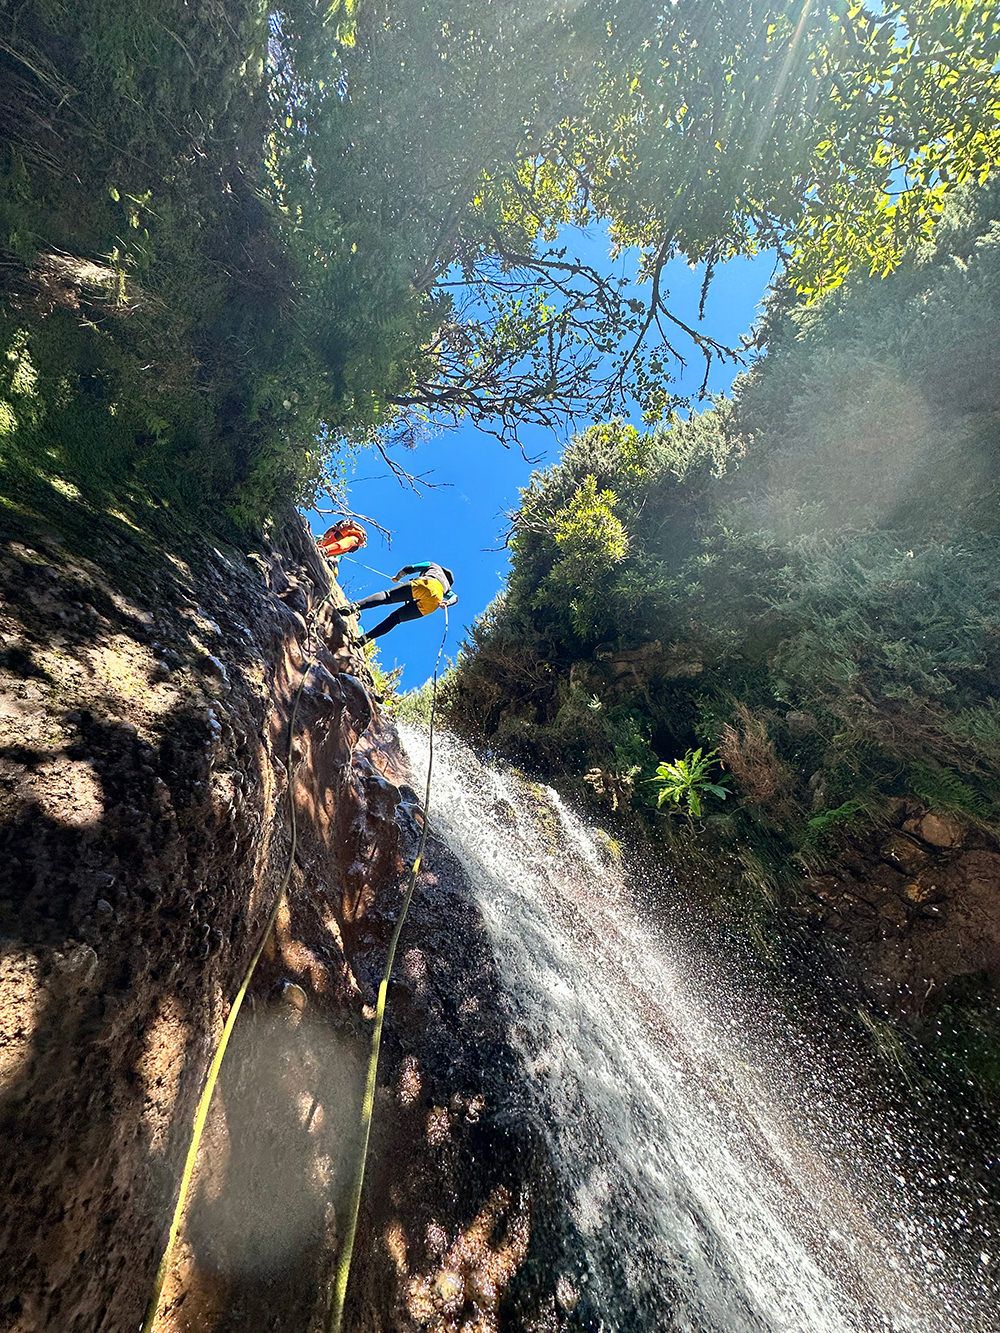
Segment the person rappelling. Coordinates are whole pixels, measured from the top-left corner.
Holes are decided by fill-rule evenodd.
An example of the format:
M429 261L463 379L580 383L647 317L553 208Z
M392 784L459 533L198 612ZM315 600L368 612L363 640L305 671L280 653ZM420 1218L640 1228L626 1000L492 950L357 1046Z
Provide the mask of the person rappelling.
M345 518L336 523L317 539L317 544L322 554L330 563L336 576L339 559L342 555L349 554L363 548L367 543L367 534L364 528L353 519Z
M362 636L359 642L363 645L382 636L403 622L420 618L442 607L451 607L459 600L453 592L454 573L433 561L404 566L391 580L400 586L374 593L350 605L343 614L357 614L368 609L394 603L402 603L393 613Z

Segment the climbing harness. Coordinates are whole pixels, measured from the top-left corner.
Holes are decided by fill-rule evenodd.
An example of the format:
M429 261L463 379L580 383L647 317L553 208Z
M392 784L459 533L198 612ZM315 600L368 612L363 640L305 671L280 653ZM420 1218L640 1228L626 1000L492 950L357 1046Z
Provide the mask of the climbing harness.
M229 1041L247 991L272 930L291 878L297 847L298 831L293 792L294 763L293 748L298 710L307 679L315 663L315 659L306 661L296 692L289 721L288 749L285 763L291 832L289 855L276 899L227 1016L220 1039L209 1067L197 1106L192 1132L170 1227L141 1329L141 1333L151 1333L173 1251L179 1234L188 1195L209 1110ZM308 649L312 627L322 608L332 596L332 588L316 606L311 615L306 644Z
M399 915L389 944L382 978L379 986L371 1048L361 1112L362 1139L356 1173L348 1205L347 1225L337 1265L333 1290L326 1325L326 1333L341 1333L345 1302L350 1273L372 1125L383 1025L389 985L398 943L414 892L426 845L434 752L437 685L441 661L448 632L448 608L445 604L445 627L434 668L429 729L429 748L421 833Z

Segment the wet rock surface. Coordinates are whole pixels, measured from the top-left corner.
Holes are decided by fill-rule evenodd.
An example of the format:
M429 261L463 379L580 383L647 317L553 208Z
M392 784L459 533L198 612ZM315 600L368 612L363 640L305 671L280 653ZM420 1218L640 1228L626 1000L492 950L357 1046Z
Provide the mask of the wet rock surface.
M317 602L329 585L300 525L292 523L257 555L258 564L194 541L183 556L138 540L109 545L89 558L68 555L51 534L5 546L1 562L0 924L4 937L0 1002L4 1078L0 1099L8 1164L2 1195L0 1327L20 1329L134 1328L145 1301L201 1079L228 1004L274 900L288 848L284 766L291 698L308 650L280 597L280 574L290 566L304 571ZM347 760L353 725L346 708L331 700L331 716Z
M136 1329L141 1319L169 1221L198 1094L228 1009L273 906L291 856L286 763L291 743L298 839L287 893L231 1042L156 1326L165 1330L321 1328L350 1174L374 997L421 818L393 727L380 712L365 666L331 607L344 602L297 518L247 555L191 537L184 549L165 549L122 531L89 556L67 553L52 533L5 544L0 555L0 1118L7 1166L0 1192L0 1328L26 1333ZM540 1128L517 1114L517 1076L496 997L490 952L460 878L441 853L421 879L392 986L370 1171L351 1296L357 1328L497 1328L502 1306L555 1312L555 1295L531 1281L532 1212L546 1187ZM296 692L310 662L290 737Z
M1000 916L996 910L1000 885L1000 845L988 832L910 803L900 801L894 825L871 838L851 839L833 869L807 876L804 913L850 951L859 983L889 1016L913 1024L932 1012L942 995L956 985L978 977L994 988L1000 988Z

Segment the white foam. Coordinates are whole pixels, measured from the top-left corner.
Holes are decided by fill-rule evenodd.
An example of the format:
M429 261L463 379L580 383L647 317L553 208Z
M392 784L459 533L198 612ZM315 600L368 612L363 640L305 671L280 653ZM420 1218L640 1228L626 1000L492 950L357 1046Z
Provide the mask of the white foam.
M548 789L529 788L513 775L484 764L462 743L438 734L430 825L462 863L494 945L515 1042L545 1119L571 1213L586 1241L588 1272L582 1276L608 1330L678 1329L781 1333L965 1332L977 1326L963 1307L958 1278L944 1270L931 1219L893 1215L892 1201L863 1186L824 1145L824 1126L811 1130L796 1097L830 1098L818 1071L779 1045L764 1060L743 1041L747 1013L760 1011L760 997L727 996L729 1002L709 1007L698 990L699 961L638 918L624 884L588 828ZM420 731L401 729L417 778L425 771L428 747Z

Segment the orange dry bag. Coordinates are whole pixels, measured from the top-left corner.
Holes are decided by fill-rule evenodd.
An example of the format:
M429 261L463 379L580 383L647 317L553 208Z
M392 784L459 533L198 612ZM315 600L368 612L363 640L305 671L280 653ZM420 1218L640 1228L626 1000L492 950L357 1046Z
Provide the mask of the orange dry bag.
M366 545L367 533L355 520L345 519L336 523L318 539L318 547L326 557L333 559L357 550Z

